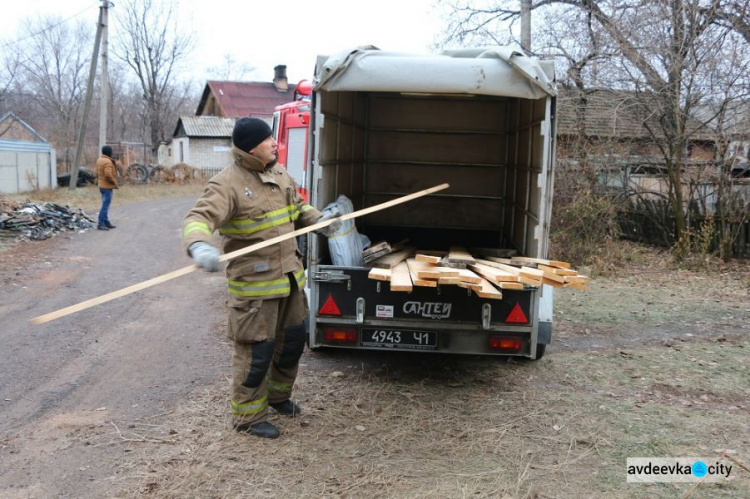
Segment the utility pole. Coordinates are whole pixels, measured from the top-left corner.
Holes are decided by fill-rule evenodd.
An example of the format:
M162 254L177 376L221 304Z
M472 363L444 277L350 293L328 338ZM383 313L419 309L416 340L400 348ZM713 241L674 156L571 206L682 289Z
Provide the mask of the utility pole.
M527 52L531 52L531 4L531 0L521 0L521 15L520 19L521 23L521 47Z
M108 7L108 0L102 0L102 4L100 8L99 16L93 54L91 62L83 113L79 130L75 159L71 173L69 189L74 190L77 185L80 164L85 137L86 128L88 119L92 96L93 85L95 77L102 32L104 12Z
M100 110L99 133L99 152L105 144L106 146L107 136L107 126L108 104L109 87L108 78L108 7L113 6L106 1L107 5L102 9L102 36L101 47L102 51L101 56L100 93Z

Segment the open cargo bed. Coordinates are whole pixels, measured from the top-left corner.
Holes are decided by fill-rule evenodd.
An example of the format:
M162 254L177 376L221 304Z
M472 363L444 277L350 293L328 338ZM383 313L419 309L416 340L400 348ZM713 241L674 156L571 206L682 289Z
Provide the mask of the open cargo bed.
M375 242L409 240L409 245L425 250L445 250L452 246L516 249L520 255L546 257L553 174L555 92L550 69L520 54L495 49L483 52L467 51L444 56L410 56L363 49L319 60L316 71L307 184L313 204L322 208L342 193L352 200L356 210L446 182L450 189L357 219L357 230ZM391 292L387 283L367 279L368 269L331 266L325 238L312 238L308 255L311 309L310 346L344 346L350 348L401 348L475 354L509 354L537 358L550 338L552 289L546 287L504 292L502 301L482 299L469 290L454 286L416 287L411 293ZM429 341L429 345L397 343L394 338L373 341L394 332L404 332L409 341ZM507 322L509 314L518 305L526 322ZM326 314L326 304L332 299L341 315ZM427 309L440 309L443 313L421 314Z

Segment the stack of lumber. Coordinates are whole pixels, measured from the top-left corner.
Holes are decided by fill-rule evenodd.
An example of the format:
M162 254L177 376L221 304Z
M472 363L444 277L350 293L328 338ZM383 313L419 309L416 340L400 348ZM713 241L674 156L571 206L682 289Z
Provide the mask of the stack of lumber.
M589 278L579 274L566 262L517 256L514 250L477 249L470 252L463 247L455 246L446 251L420 250L413 247L406 247L371 260L369 264L372 268L368 276L371 279L390 282L390 291L400 291L411 292L414 287L436 287L440 285L453 285L473 290L479 297L491 299L502 299L502 289L523 289L527 287L538 287L545 284L558 288L569 288L585 290ZM498 254L506 255L510 258L494 256Z

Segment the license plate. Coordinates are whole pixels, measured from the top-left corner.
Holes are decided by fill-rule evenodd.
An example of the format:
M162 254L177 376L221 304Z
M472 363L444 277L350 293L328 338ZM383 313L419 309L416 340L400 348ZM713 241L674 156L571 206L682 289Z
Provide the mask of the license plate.
M369 328L362 329L362 336L361 345L369 347L391 348L404 349L431 350L437 348L437 333L433 331L401 330Z

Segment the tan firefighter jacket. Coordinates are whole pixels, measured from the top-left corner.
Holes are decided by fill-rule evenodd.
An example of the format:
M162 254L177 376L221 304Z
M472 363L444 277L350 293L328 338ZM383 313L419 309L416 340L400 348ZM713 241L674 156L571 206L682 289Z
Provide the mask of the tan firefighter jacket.
M233 146L232 151L235 161L210 180L204 192L183 222L183 244L186 250L192 244L198 241L209 242L214 231L218 230L222 236L223 250L227 253L282 235L290 233L299 228L314 224L322 213L305 202L296 189L296 185L283 167L278 164L264 171L262 162ZM248 300L257 300L277 298L288 296L290 292L288 273L293 273L301 289L305 281L304 270L295 237L229 260L226 270L230 295L230 306L237 306Z

